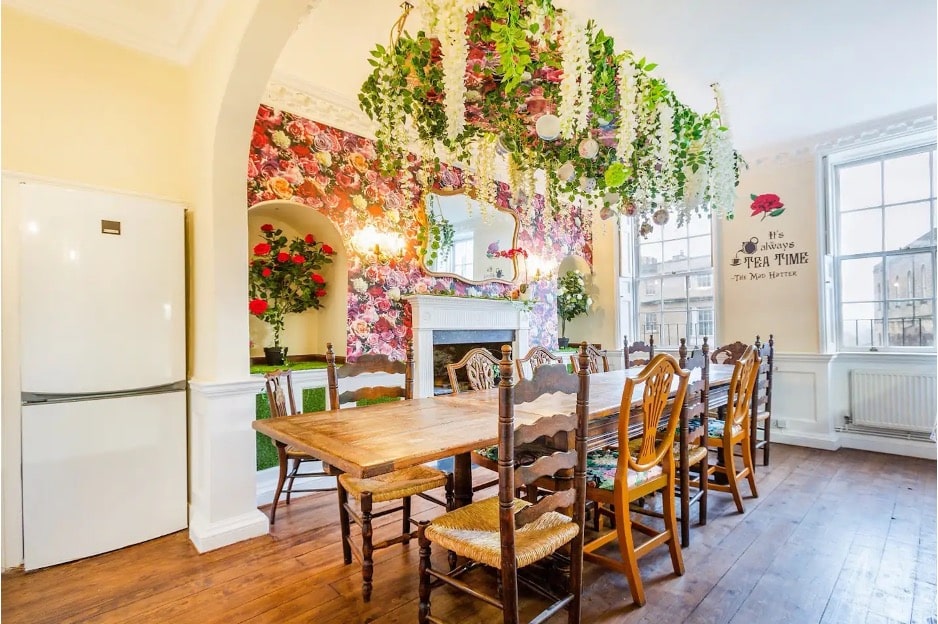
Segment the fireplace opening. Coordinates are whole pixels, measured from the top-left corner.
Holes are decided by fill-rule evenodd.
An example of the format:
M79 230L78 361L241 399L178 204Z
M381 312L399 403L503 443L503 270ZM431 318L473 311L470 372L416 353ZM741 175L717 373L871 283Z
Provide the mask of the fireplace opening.
M434 330L433 335L433 395L440 395L451 394L452 390L446 369L446 364L458 362L470 350L477 347L487 348L497 359L501 359L501 347L506 344L511 345L515 340L514 330ZM459 372L459 382L466 382L464 371ZM463 385L464 391L468 387Z

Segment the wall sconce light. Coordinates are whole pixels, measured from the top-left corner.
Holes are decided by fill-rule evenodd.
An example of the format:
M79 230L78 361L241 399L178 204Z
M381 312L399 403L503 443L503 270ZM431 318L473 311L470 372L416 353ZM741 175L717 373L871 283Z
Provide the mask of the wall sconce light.
M352 236L350 241L352 245L362 258L368 262L386 264L403 256L405 245L404 239L400 234L380 231L370 225L359 230Z
M556 268L556 263L552 260L547 259L531 254L527 259L527 269L533 277L533 281L538 281L542 279L549 280L553 278Z

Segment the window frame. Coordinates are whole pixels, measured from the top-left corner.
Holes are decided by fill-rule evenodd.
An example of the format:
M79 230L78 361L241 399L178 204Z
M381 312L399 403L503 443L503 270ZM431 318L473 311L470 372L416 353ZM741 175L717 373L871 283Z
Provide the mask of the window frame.
M647 325L641 309L641 298L652 294L657 300L657 309L643 313L654 314L656 331L650 332L657 336L655 345L667 350L677 350L680 337L688 338L688 349L697 346L690 341L699 334L687 331L695 324L701 306L688 295L693 289L708 288L712 289L712 306L703 309L711 311L711 318L707 321L714 333L698 335L707 335L710 345L718 344L716 333L718 329L718 289L715 263L719 231L714 218L709 216L710 262L708 267L643 275L640 250L641 239L638 233L637 222L633 219L621 219L618 232L620 261L618 275L620 295L619 300L620 329L634 340L647 340ZM664 318L664 280L676 277L684 277L684 309L685 319L683 333L671 344L663 344L661 326L657 321ZM709 276L709 285L699 286L700 276ZM622 312L627 305L629 318L624 320ZM628 266L630 274L623 274L623 269ZM657 284L654 288L648 289L647 284ZM621 303L624 298L630 299L626 304ZM685 233L684 240L691 238ZM693 237L703 237L702 233Z
M862 353L873 352L896 353L936 353L937 338L931 346L889 345L889 313L891 304L898 301L902 303L930 298L934 318L936 299L933 285L931 295L899 297L892 292L894 284L888 277L884 279L876 300L868 302L880 308L883 345L849 345L844 343L843 320L842 266L844 261L882 257L884 274L889 259L926 254L931 256L933 271L938 270L935 244L929 247L887 250L883 247L881 251L840 254L840 193L838 168L876 162L884 163L890 159L924 152L930 154L929 196L926 201L930 204L932 231L937 226L936 203L938 155L935 133L932 129L864 144L849 148L818 153L819 183L822 187L824 210L819 211L819 236L826 255L820 288L822 302L821 329L822 351L829 353ZM887 204L884 196L879 206L860 209L884 211L890 206L919 203L923 200L913 200ZM938 334L938 325L933 318L933 332ZM914 261L911 270L914 278L916 267ZM885 186L886 181L883 177L880 184Z

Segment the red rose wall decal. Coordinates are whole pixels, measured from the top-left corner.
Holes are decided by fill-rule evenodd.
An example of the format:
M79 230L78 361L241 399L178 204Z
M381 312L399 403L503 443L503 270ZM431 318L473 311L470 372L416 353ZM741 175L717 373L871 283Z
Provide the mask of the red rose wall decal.
M784 205L780 200L779 195L769 193L759 195L751 194L752 203L751 205L752 217L762 214L762 221L767 216L776 217L780 215L784 212Z

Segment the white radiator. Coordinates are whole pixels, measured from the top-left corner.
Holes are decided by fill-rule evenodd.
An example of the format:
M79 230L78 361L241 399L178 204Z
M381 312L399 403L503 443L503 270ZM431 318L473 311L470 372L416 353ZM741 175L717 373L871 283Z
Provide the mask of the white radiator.
M860 428L866 427L928 435L936 425L936 376L931 374L893 373L873 371L853 370L850 374L850 417L848 426Z

